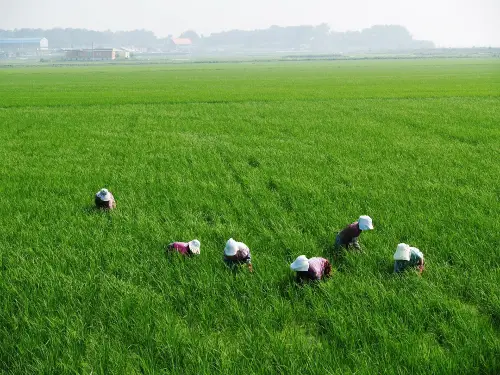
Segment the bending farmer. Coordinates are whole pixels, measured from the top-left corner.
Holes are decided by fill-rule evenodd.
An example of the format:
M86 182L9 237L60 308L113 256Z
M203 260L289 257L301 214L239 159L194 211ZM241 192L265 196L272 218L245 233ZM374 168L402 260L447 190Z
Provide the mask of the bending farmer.
M289 267L294 271L296 271L297 281L310 280L320 280L330 276L332 271L332 268L330 263L327 259L319 257L314 257L309 259L304 255L300 255Z
M336 249L343 247L347 249L351 246L357 250L362 250L358 242L358 238L362 231L370 230L375 229L373 225L372 220L369 216L360 216L358 220L344 228L342 231L340 231L336 237L335 246Z

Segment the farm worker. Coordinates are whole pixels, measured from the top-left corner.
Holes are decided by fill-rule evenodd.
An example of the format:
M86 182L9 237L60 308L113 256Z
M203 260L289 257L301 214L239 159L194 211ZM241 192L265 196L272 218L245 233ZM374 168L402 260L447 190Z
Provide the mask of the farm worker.
M359 217L358 221L355 222L349 225L339 232L337 236L336 235L335 248L337 249L344 246L347 250L351 244L356 250L361 250L360 246L358 242L358 238L362 231L370 230L375 229L373 225L372 220L369 216L364 215Z
M244 243L235 241L232 237L227 242L224 251L224 261L227 265L231 267L237 265L243 264L247 264L251 273L253 269L251 262L251 258L250 249Z
M114 197L111 192L110 192L106 189L104 188L95 194L95 204L97 208L106 209L111 209L116 208L116 203Z
M200 247L201 245L199 240L195 239L188 242L175 242L171 243L167 246L167 250L170 250L179 252L180 254L189 256L190 255L199 255L200 253Z
M419 274L422 274L424 267L424 257L422 252L418 248L412 247L404 243L399 243L393 257L394 259L394 272L399 273L409 268L414 268L418 269Z
M319 257L314 257L309 259L304 255L300 255L289 267L294 271L296 271L297 277L297 281L308 280L319 280L331 276L332 268L330 263L327 259Z

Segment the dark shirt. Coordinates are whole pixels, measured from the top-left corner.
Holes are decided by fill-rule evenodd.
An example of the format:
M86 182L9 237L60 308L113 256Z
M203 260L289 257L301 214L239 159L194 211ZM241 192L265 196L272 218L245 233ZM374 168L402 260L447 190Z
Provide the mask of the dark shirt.
M359 229L359 225L358 222L354 222L345 228L338 234L340 241L342 245L347 245L353 242L354 238L356 238L360 235L362 231Z
M97 208L109 209L113 208L114 199L113 195L109 201L105 201L101 200L98 196L95 196L95 203Z
M399 273L404 271L409 268L423 267L424 263L424 257L422 253L418 249L411 247L410 259L409 261L403 260L395 260L394 265L394 272Z

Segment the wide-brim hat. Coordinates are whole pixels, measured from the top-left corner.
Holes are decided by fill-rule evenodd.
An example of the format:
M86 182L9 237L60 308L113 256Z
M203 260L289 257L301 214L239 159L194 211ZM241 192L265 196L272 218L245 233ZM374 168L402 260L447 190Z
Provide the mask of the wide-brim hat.
M200 253L200 247L201 245L199 240L194 239L194 240L188 242L188 244L190 251L194 254L199 255Z
M401 260L408 261L410 260L411 250L409 245L404 243L400 243L397 247L396 251L394 254L394 260Z
M363 215L359 217L358 222L360 230L370 230L374 229L373 223L371 217L370 217L366 215Z
M422 258L423 258L423 254L418 248L414 247L410 247L410 256L412 252L416 254Z
M298 257L297 258L290 266L290 268L294 271L306 271L309 269L309 265L308 258L304 255L302 255Z
M238 245L236 241L232 238L230 238L227 242L224 251L225 255L230 256L235 256L238 250Z
M106 202L111 200L112 195L107 189L103 188L95 195L102 201Z

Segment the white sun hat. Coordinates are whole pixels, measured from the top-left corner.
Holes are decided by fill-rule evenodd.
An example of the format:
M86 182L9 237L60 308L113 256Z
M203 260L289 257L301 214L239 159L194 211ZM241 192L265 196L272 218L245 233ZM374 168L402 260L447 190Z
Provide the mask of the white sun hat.
M361 215L358 220L359 228L362 230L370 230L374 229L374 228L371 217L365 215Z
M418 248L414 247L410 247L410 255L412 251L413 252L417 254L422 258L424 257L423 254Z
M308 258L304 255L302 255L298 257L297 258L290 266L290 268L294 271L306 271L309 269L309 265Z
M195 239L193 240L188 242L189 249L190 249L193 254L199 255L200 253L200 247L201 245L199 240Z
M224 251L225 255L230 256L235 256L238 250L238 243L232 238L230 238L227 242Z
M237 242L236 241L238 250L242 250L249 249L247 245L245 243L241 242Z
M394 260L403 260L408 261L410 260L410 256L411 250L409 245L404 243L400 243L397 247L396 251L394 254Z
M103 188L95 195L102 201L107 202L111 200L111 194L107 189Z

